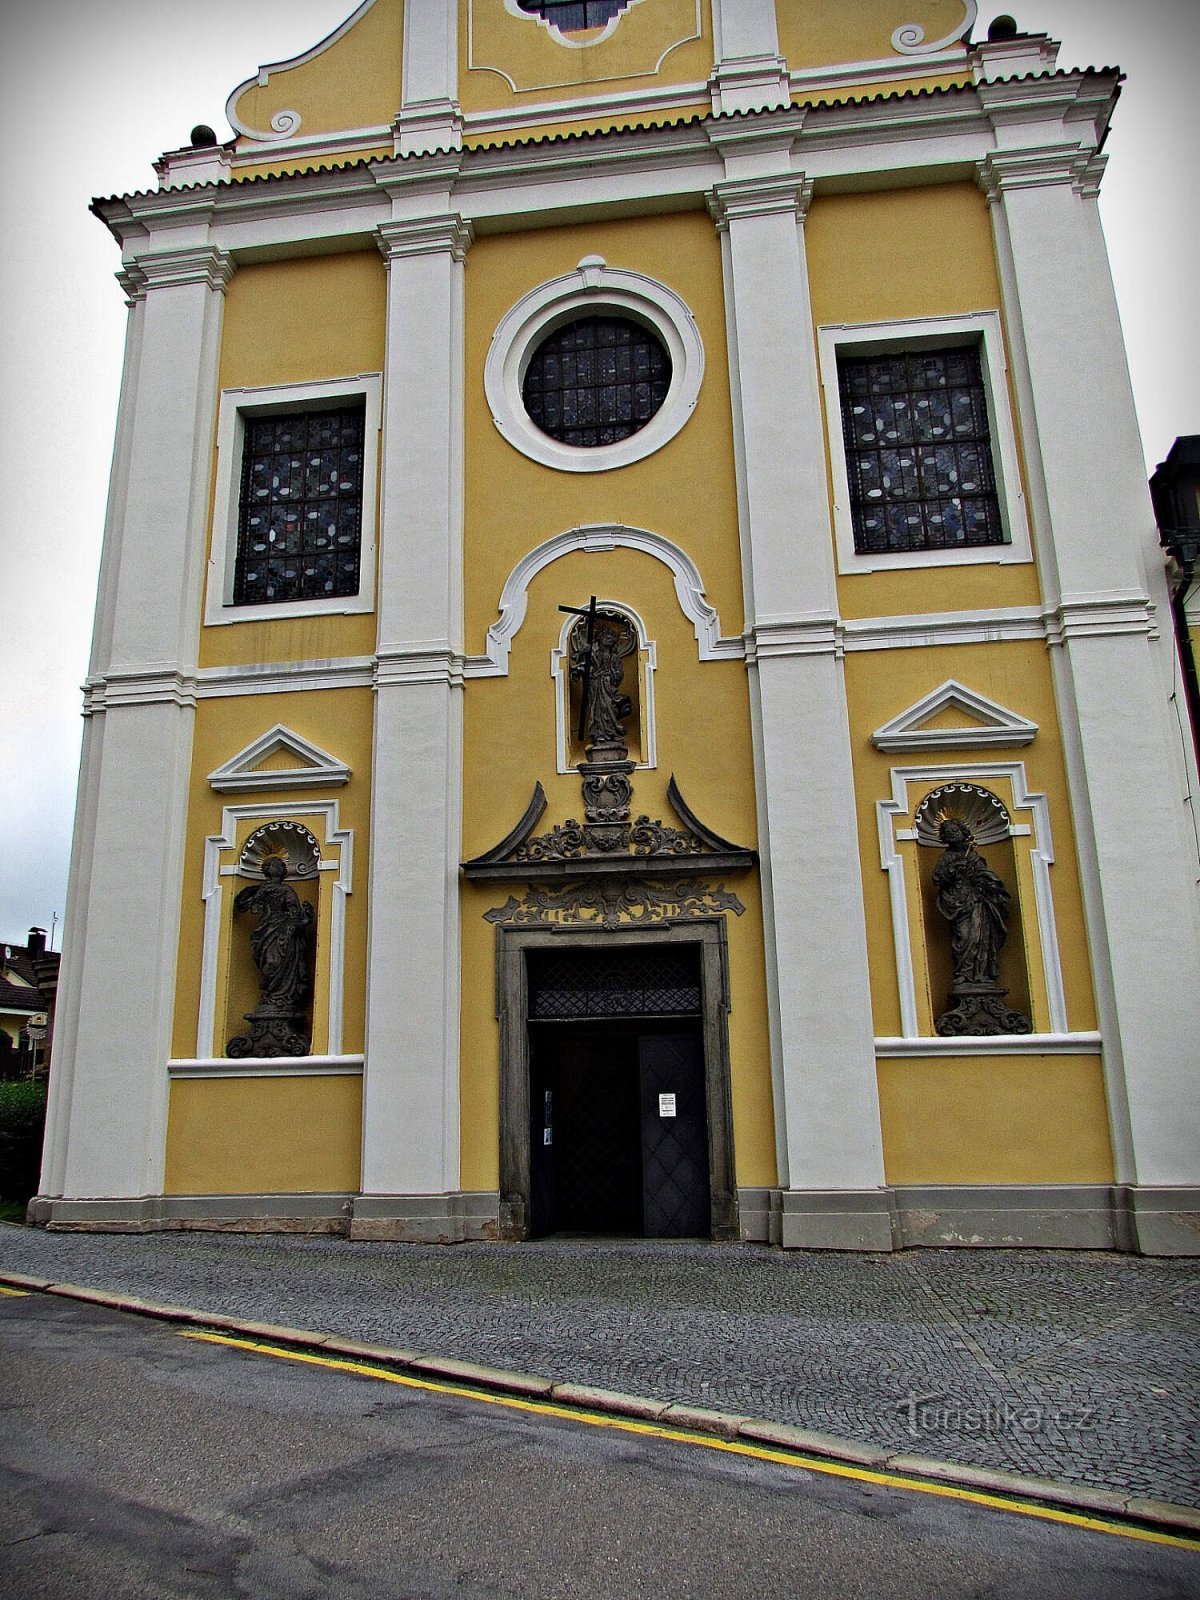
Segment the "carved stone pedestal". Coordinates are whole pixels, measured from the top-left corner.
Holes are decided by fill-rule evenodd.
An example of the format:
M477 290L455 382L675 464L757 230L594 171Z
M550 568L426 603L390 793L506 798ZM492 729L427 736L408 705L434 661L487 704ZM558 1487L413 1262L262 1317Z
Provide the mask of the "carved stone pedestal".
M1032 1033L1030 1018L1005 1006L1004 999L1008 990L991 984L958 983L951 990L952 1008L936 1019L936 1033L941 1036L988 1036Z
M245 1019L250 1025L249 1033L235 1036L228 1041L226 1052L230 1058L259 1057L265 1058L303 1056L309 1053L310 1041L305 1030L307 1020L302 1012L285 1013L257 1008L253 1012L245 1014Z

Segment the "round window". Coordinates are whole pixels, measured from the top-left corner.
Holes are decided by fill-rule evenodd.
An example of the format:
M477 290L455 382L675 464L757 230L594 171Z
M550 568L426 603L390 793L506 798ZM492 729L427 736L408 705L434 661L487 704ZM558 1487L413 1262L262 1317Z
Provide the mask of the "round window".
M543 433L565 445L586 448L602 447L620 442L643 429L662 407L671 385L672 365L668 351L654 332L631 318L613 315L587 315L565 323L540 342L531 354L522 383L522 397L528 417Z

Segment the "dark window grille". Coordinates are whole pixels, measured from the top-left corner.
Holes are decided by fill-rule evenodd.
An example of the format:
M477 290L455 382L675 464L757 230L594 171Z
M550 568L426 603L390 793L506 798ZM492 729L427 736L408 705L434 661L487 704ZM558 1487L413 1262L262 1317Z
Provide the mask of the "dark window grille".
M695 1016L701 1012L701 987L698 954L695 947L662 945L605 951L595 950L531 951L528 955L528 1015L532 1020L571 1019L640 1016Z
M631 0L518 0L519 8L527 13L539 15L563 32L580 31L604 26L627 7Z
M523 400L530 419L547 435L570 446L593 447L617 443L641 430L661 408L671 383L671 357L655 335L639 323L620 317L586 316L560 327L540 344L530 360L523 383Z
M997 496L986 401L978 347L958 347L862 357L839 356L839 384L855 549L860 554L963 549L1005 543Z
M245 420L233 604L245 605L350 596L359 592L365 410L363 406L252 417Z

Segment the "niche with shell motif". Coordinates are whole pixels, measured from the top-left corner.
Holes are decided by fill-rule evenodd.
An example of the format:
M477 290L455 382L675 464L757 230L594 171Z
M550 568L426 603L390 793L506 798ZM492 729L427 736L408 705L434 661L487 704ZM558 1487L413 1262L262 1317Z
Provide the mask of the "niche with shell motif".
M945 1036L983 1036L1032 1032L1029 974L1011 822L1006 806L993 792L977 784L960 782L941 785L922 800L914 815L924 939L932 1016L937 1034Z
M307 1055L311 1050L320 886L320 847L313 833L297 822L278 818L255 829L247 838L237 860L238 891L231 899L232 924L225 1022L226 1054L232 1057L290 1057Z

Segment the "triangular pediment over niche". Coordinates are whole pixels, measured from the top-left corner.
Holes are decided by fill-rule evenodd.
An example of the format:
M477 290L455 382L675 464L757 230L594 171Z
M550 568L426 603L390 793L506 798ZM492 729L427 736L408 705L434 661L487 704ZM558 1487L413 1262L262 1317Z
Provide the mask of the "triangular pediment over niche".
M218 792L257 791L335 786L345 784L352 772L346 764L282 724L277 724L207 776L210 784Z
M1038 725L1008 708L954 680L949 680L879 728L871 735L872 743L882 751L921 751L999 746L1012 747L1030 744L1038 732Z

